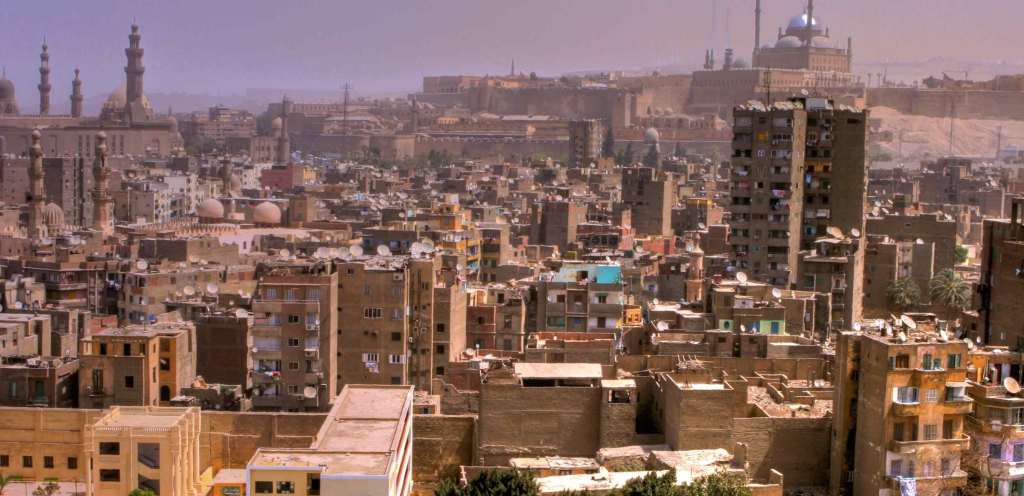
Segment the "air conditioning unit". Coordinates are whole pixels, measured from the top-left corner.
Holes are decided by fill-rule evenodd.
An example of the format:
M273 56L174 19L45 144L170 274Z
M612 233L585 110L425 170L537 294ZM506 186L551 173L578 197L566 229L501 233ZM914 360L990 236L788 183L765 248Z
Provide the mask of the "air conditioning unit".
M318 329L319 327L319 322L307 322L306 325L306 330L309 331L314 331Z
M397 273L393 274L393 280L396 281L400 281L404 280L404 274L402 273Z

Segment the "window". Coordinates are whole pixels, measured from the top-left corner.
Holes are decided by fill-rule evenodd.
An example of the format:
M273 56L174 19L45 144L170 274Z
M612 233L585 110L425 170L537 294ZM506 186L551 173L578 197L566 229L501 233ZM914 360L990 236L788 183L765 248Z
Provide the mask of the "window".
M278 296L276 288L265 288L263 292L264 299L271 300L276 300Z
M32 468L33 466L33 460L31 456L23 456L22 466L25 468Z
M936 440L938 437L938 426L934 424L928 424L924 426L924 440L928 441L932 440Z
M894 357L890 357L890 368L901 369L905 369L910 367L909 355L902 354Z
M961 367L961 354L948 354L947 357L947 369L957 369Z
M400 354L390 354L389 357L389 363L392 364L400 364L404 363L404 356Z
M270 481L255 481L255 492L258 494L273 494L273 483Z
M365 363L372 362L374 363L379 362L379 353L362 353L362 361Z
M125 388L130 388L128 389L134 388L134 376L125 376L124 380Z
M9 457L9 455L0 455L0 467L9 467L10 462Z
M288 338L287 343L288 347L298 347L300 344L300 340L297 338Z
M131 354L131 347L130 343L124 343L123 346L123 350L122 355L126 356L130 356Z
M120 444L115 442L101 442L99 445L99 451L101 455L119 455L120 451Z
M277 484L277 494L294 494L294 483L290 481L279 481Z
M436 324L436 332L441 333L447 332L446 331L446 327L444 323L440 323Z
M288 315L288 323L291 324L295 324L300 322L300 320L299 315L290 314L292 315Z
M100 343L100 355L107 355L107 344L105 343Z
M893 389L895 396L894 401L903 404L914 404L918 403L918 388L914 387L898 387Z
M312 496L320 496L320 478L315 476L309 475L307 481L307 495Z
M943 439L953 439L955 430L955 424L952 419L948 419L943 421Z
M390 384L395 385L401 385L402 381L401 377L397 376L392 376L390 379Z
M298 292L295 288L290 288L286 290L286 295L285 299L289 301L294 301L298 299Z
M289 370L299 370L299 362L295 361L291 361L293 362L289 362L288 366Z
M891 460L890 465L890 476L900 476L902 473L902 460L894 459L896 460Z
M68 457L67 460L67 468L70 469L77 469L78 465L76 457Z
M368 308L364 308L364 318L369 319L381 319L384 311L380 308L372 308L366 307Z
M936 403L938 400L938 389L927 389L925 393L925 401L929 403Z
M989 451L989 457L997 460L1001 458L1001 445L998 443L990 443L988 453Z
M299 389L297 385L288 385L287 388L288 393L292 395L295 395L299 393Z
M306 292L307 298L309 300L319 300L321 295L320 288L308 288Z
M391 319L394 320L401 320L402 318L402 310L399 308L393 308L391 311Z
M99 469L100 481L105 482L120 482L120 471L117 469Z
M445 371L444 367L436 367L435 370L435 375L439 376L443 376L445 372Z
M52 456L44 456L44 468L46 468L50 469L54 468L54 460Z

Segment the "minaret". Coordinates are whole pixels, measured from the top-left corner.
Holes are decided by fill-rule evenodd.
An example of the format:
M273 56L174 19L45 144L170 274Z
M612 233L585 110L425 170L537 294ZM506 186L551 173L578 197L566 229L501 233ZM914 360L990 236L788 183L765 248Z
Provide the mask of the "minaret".
M111 198L108 192L108 184L110 173L107 163L107 157L106 133L101 131L96 135L95 158L93 172L94 179L93 200L93 228L104 236L113 235L113 226L111 216Z
M50 106L50 93L51 87L49 78L50 73L48 47L44 38L40 55L40 82L38 86L40 100L39 109L39 114L44 116L49 114Z
M510 75L514 77L516 73L515 70L515 62L514 57L511 62Z
M290 161L290 146L288 130L287 117L290 105L290 102L285 95L282 100L281 116L281 130L278 138L276 164L281 165L287 165Z
M75 73L75 77L72 83L72 93L70 98L71 102L71 113L72 117L79 118L82 114L82 107L84 98L81 89L82 83L79 77L79 70L77 67L74 72Z
M45 203L43 157L43 152L41 144L41 132L36 128L31 135L31 146L29 150L30 159L29 174L30 185L28 201L29 205L28 236L32 241L37 242L46 236L46 224L43 216Z
M411 130L412 134L416 134L418 131L418 125L419 109L417 101L415 96L412 96L411 101Z
M761 45L760 46L761 32L761 0L755 0L755 22L754 45L751 62L751 67L758 67L757 58Z
M233 173L232 166L233 165L229 157L223 156L221 160L221 171L222 191L224 196L233 196L232 192L231 181Z
M126 99L128 104L130 104L144 95L143 87L143 80L144 68L142 62L144 51L140 46L141 36L139 32L139 27L136 23L131 26L131 33L129 36L129 48L124 49L127 59L127 66L125 67L126 79Z
M809 45L814 36L814 0L808 0L807 14L806 33L806 38L805 40Z

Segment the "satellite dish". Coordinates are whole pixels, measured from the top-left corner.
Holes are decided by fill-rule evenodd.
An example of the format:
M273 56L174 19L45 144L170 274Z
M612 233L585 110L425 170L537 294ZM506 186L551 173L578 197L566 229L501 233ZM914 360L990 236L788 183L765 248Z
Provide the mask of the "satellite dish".
M741 333L745 333L747 332L747 328L746 328L745 324L741 324L740 327L740 329Z
M834 226L830 226L825 229L827 233L834 238L841 239L844 237L843 231L839 228Z
M782 291L778 288L772 288L771 293L771 294L774 298L778 299L782 297Z
M884 325L884 335L887 336L892 336L893 334L893 329L890 323L886 322Z
M283 257L288 257L290 254L290 252L287 248L283 248L278 251L278 256Z
M207 293L214 295L218 294L219 288L216 284L211 282L206 285L206 289Z
M420 241L423 245L429 249L433 249L435 246L433 241L428 238L422 238Z
M476 355L476 350L473 348L468 348L464 351L465 355L466 355L471 357Z
M1003 386L1007 391L1008 393L1016 395L1021 392L1021 387L1017 380L1011 377L1005 377L1002 382Z
M384 257L391 256L392 253L388 247L384 245L379 245L376 250L377 254Z
M947 331L945 329L941 329L939 332L939 340L943 342L945 342L949 340L949 336Z
M147 270L149 267L149 263L145 260L141 259L136 262L135 266L138 270L143 271Z
M911 330L917 330L917 323L910 316L903 314L905 315L901 315L900 319L902 323L906 327Z
M736 276L735 277L737 281L741 284L745 284L748 280L748 275L744 272L737 272Z
M410 252L413 257L418 257L423 254L425 250L423 245L417 241L412 243L410 247Z
M706 229L706 226L703 222L697 224L697 226L698 230L702 231Z
M906 343L908 340L908 338L905 332L901 331L898 336L899 341L902 343Z
M358 245L354 245L350 247L349 252L352 257L358 257L362 256L364 252L362 247Z
M193 296L196 292L195 288L193 286L190 285L186 286L182 289L183 294L187 296Z
M915 240L915 244L919 245L923 245L924 244L924 240L920 238L918 238Z
M317 394L317 391L315 387L311 386L306 386L303 391L303 395L305 398L310 399L316 398Z
M660 303L659 299L655 298L654 297L651 301L652 304L655 305L659 305Z
M969 351L973 351L975 348L975 343L970 339L965 337L964 341Z
M658 321L656 325L657 330L663 332L668 330L670 326L667 322L663 321Z
M861 234L860 230L856 228L851 228L850 233L851 237L856 238L860 238Z
M240 308L235 311L235 317L238 318L242 319L243 318L247 318L249 315L248 311L242 308Z
M852 325L852 329L857 332L861 331L862 327L861 323L857 322L856 322Z
M14 309L19 310L23 309L24 307L24 303L20 301L15 301L13 304Z

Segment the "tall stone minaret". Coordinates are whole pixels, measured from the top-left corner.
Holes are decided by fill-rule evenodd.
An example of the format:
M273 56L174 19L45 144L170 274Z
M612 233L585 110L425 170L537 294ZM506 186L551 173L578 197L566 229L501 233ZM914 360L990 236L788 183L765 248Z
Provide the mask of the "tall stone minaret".
M108 185L110 173L107 162L108 156L106 141L106 133L101 131L96 135L95 158L93 172L94 178L93 201L93 228L106 236L113 234L113 225L111 215L111 198L108 192Z
M278 137L276 163L279 165L288 165L291 156L290 147L290 141L288 129L288 114L291 103L285 95L282 100L281 117L281 126L280 133Z
M144 92L143 83L143 75L145 70L142 61L144 50L140 46L141 36L139 32L139 27L136 23L131 26L131 33L129 36L129 47L124 50L127 58L127 64L125 68L126 76L126 99L128 104L130 104L143 96Z
M81 89L82 83L79 77L79 70L77 67L74 71L75 77L72 83L72 91L70 99L71 101L71 113L72 117L79 118L82 114L82 109L84 97L83 97Z
M40 55L40 82L38 86L40 100L39 111L39 115L48 115L50 110L50 92L51 90L48 46L44 38Z
M32 241L39 241L46 236L47 231L44 216L45 197L44 186L43 152L41 144L41 132L36 128L31 135L31 146L29 150L30 162L28 173L30 182L28 204L29 202L28 236Z

